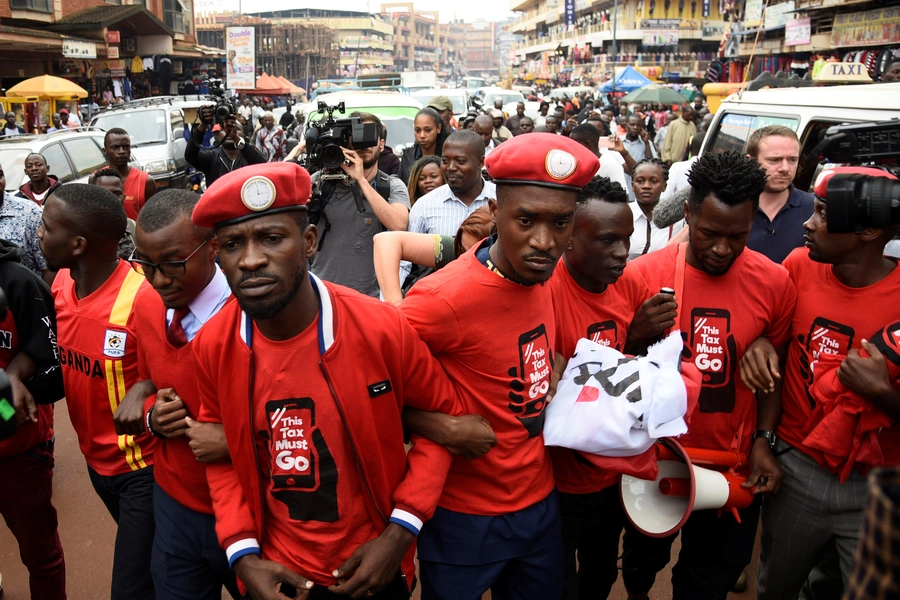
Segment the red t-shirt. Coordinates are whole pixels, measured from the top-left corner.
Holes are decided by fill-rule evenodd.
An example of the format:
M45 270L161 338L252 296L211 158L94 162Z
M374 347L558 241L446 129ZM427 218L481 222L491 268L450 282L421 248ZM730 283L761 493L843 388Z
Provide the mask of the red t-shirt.
M454 457L439 506L458 512L479 515L499 515L521 510L546 498L554 488L552 468L541 434L554 354L552 344L556 336L550 285L520 285L489 270L475 255L477 245L454 262L415 284L400 308L443 367L457 391L466 414L480 414L489 421L497 437L497 442L486 455L473 460Z
M137 351L139 380L152 380L157 389L173 388L182 399L190 417L197 419L200 413L201 403L192 341L179 348L172 347L167 338L166 309L158 293L151 286L144 286L137 295L134 308L140 316L136 324L136 331L139 342ZM196 460L186 435L174 438L157 441L154 456L154 478L161 488L179 503L194 511L206 514L214 514L204 465ZM144 404L145 411L155 404L157 394L153 394Z
M136 221L139 213L146 201L146 183L148 174L142 170L132 167L129 172L129 176L123 183L123 190L125 195L124 206L127 217Z
M894 387L900 390L900 322L894 322L867 339L877 346L885 356ZM900 465L900 425L895 425L883 429L877 434L885 465L892 466Z
M683 297L677 298L680 329L685 340L683 359L692 361L703 374L703 381L697 410L691 415L689 432L678 440L683 446L721 450L736 449L749 454L752 434L756 427L757 407L754 393L740 381L738 366L747 346L762 335L782 345L788 338L791 318L796 304L796 290L785 269L750 249L745 249L725 275L714 276L684 264ZM630 264L638 268L652 291L667 287L675 289L676 258L679 245L674 245L638 258Z
M576 343L584 337L621 351L624 347L628 331L634 315L644 301L652 295L637 269L627 266L622 276L602 293L596 294L587 291L575 282L564 262L560 261L550 281L556 320L557 339L556 344L557 351L567 360L574 354ZM589 463L575 451L558 447L549 447L557 487L562 493L577 494L594 493L616 483L619 477L618 473L601 469Z
M253 420L259 465L265 481L266 531L261 547L262 557L282 564L320 585L332 585L337 582L331 574L361 545L377 536L363 498L365 493L357 464L341 417L322 373L317 367L320 360L316 320L301 334L282 343L266 339L254 325L253 400ZM302 378L297 377L297 365L307 365Z
M822 353L846 356L850 349L860 349L862 339L868 339L885 326L900 319L900 304L893 299L900 298L900 268L896 269L884 279L873 285L861 288L850 288L839 282L833 274L831 265L816 262L810 259L808 249L800 248L793 251L783 263L798 291L797 307L792 322L782 399L783 412L777 433L785 442L810 454L802 443L805 438L808 421L815 402L809 391L816 362ZM897 455L890 451L892 462L886 464L900 464Z
M137 345L134 327L135 315L133 308L135 296L142 285L147 285L144 276L136 272L123 260L102 286L88 296L78 299L75 290L75 283L67 268L58 272L52 287L57 318L59 354L70 418L79 440L80 447L89 465L100 475L111 476L135 471L150 466L154 439L149 433L138 436L116 435L112 417L128 390L137 380Z

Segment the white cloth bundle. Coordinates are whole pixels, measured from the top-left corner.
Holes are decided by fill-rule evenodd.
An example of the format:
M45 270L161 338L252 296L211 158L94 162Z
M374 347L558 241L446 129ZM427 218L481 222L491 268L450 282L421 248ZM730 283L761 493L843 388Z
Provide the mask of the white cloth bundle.
M543 433L546 445L563 447L597 455L615 457L635 456L644 453L661 437L678 436L688 432L684 418L687 408L687 392L679 369L683 344L680 331L674 331L662 341L650 347L647 356L628 357L612 348L584 339L577 343L575 355L570 359L558 386L556 395L546 409Z

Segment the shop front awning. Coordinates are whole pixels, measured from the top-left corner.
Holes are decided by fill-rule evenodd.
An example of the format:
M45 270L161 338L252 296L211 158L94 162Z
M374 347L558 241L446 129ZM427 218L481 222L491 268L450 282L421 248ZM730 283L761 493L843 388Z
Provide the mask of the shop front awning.
M61 19L55 23L47 26L48 31L71 32L77 31L87 33L99 31L105 29L121 32L130 36L166 35L174 38L175 32L153 14L141 5L127 5L123 6L109 5L102 5L75 12Z
M225 50L220 49L197 44L188 44L174 43L172 56L176 58L186 58L213 59L225 56Z
M70 36L55 32L28 28L0 25L0 52L7 51L51 52L60 53L64 41L70 39L78 41L93 42L97 41L78 37Z

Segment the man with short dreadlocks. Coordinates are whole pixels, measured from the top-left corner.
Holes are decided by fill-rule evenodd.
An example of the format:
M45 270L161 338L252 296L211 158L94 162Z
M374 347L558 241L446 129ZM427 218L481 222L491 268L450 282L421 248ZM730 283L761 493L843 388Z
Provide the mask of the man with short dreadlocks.
M763 409L771 399L767 394L756 395L739 381L737 368L746 348L761 335L787 341L797 292L785 268L745 247L767 176L755 159L732 152L703 154L688 174L692 192L685 206L685 219L689 229L689 241L638 258L630 264L638 268L652 291L665 287L674 289L678 305L678 324L685 341L682 360L693 362L704 375L698 408L690 417L688 433L677 440L685 447L740 452L749 458L746 470L738 473L747 478L743 486L757 496L778 490L783 474L768 445L775 423L765 422L762 417L771 418ZM739 511L740 521L731 514L710 510L693 512L683 527L682 547L672 578L674 599L724 600L752 555L760 509L758 496L752 505ZM630 597L646 597L658 572L668 563L673 537L655 540L630 531L626 534L623 574Z

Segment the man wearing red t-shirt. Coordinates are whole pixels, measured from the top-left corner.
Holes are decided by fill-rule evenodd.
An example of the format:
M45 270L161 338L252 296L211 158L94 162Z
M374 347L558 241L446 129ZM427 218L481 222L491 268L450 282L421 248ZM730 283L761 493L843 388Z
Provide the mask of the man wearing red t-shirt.
M134 385L114 415L120 433L140 434L148 430L159 438L155 454L154 518L156 523L151 568L158 600L172 600L188 597L199 600L220 600L224 585L234 598L238 596L235 578L217 541L211 500L203 463L228 457L221 425L194 422L201 412L192 342L201 327L232 298L225 276L216 265L217 245L211 229L195 227L190 218L200 196L185 190L166 190L154 196L141 210L136 227L133 266L140 269L153 289L144 288L136 297L138 353L138 377L150 388Z
M584 337L623 352L633 318L651 294L639 271L626 265L633 223L626 192L620 185L605 178L595 177L580 193L572 237L550 281L557 331L556 350L566 361L573 356L577 342ZM556 447L549 449L560 499L565 555L566 599L606 598L618 575L617 561L620 535L626 522L618 491L619 473L598 468L572 450Z
M435 443L413 437L413 448L406 454L401 412L405 403L426 411L459 412L453 389L442 368L396 308L343 287L323 282L306 270L317 246L317 228L308 225L306 206L311 190L310 175L294 162L253 165L223 176L204 194L191 216L195 226L215 228L223 270L236 299L212 318L193 341L201 403L200 422L222 423L231 459L207 464L207 474L219 541L237 575L255 599L295 597L332 598L349 596L407 600L414 580L414 542L421 527L435 509L450 463L450 454Z
M419 553L423 600L445 599L474 600L491 588L496 597L559 599L563 593L563 555L559 509L550 460L541 435L553 368L557 338L551 289L547 285L571 235L578 194L598 170L598 158L578 143L552 133L515 137L497 147L486 160L486 167L497 185L497 198L489 202L498 235L478 244L448 266L416 284L401 305L404 314L442 364L456 388L467 414L478 414L488 420L498 440L486 455L470 461L455 456L437 511L421 533ZM410 429L424 433L423 418Z
M829 544L836 544L845 586L851 572L866 502L866 477L855 469L842 484L838 475L825 467L821 452L804 444L817 401L811 389L817 361L825 355L848 356L849 363L857 363L862 342L889 324L900 319L900 306L890 300L900 296L900 271L895 260L883 256L884 247L895 234L895 229L862 228L850 233L828 233L825 198L829 180L837 174L858 172L871 177L893 177L876 169L840 168L824 171L815 185L815 210L805 225L807 247L794 250L783 263L797 287L798 299L786 348L783 390L777 377L749 381L763 389L774 389L781 401L771 410L777 429L776 453L785 475L783 487L764 504L758 594L762 600L796 598L807 576ZM847 377L846 363L838 370L840 382L894 419L899 416L897 391L889 384L880 389L882 371L870 371L863 379ZM879 441L886 466L900 466L900 429L895 426L882 430ZM760 346L769 349L748 355L748 363L777 364L773 349L762 340ZM869 367L878 366L875 360L868 359ZM879 366L886 371L883 358ZM755 371L768 371L764 366Z
M762 413L752 391L737 380L737 367L746 348L761 335L786 341L797 294L785 269L745 246L765 183L765 173L754 159L731 152L704 154L690 171L691 195L685 205L685 218L690 227L689 241L645 256L633 261L651 289L674 288L679 308L679 326L685 339L684 360L692 361L704 376L697 410L691 415L689 432L678 441L685 447L739 452L749 458L745 487L752 487L755 494L775 491L782 476L766 440L756 440L757 416ZM751 558L760 508L757 503L740 511L740 524L729 513L719 517L716 511L695 511L684 525L681 552L673 571L673 598L724 600ZM626 588L633 597L647 595L658 571L668 562L672 537L656 541L628 532L622 570ZM771 428L770 424L760 422L760 428Z
M94 488L118 525L110 597L114 600L155 599L150 572L150 557L154 528L152 503L153 481L152 456L154 443L151 435L118 435L114 427L113 414L137 378L137 356L134 299L146 279L118 257L118 244L126 228L126 217L121 202L110 192L96 186L73 183L58 188L46 199L38 234L42 252L53 269L58 271L52 289L57 314L59 351L69 415L88 465L88 472Z
M157 192L157 187L153 178L146 172L129 165L131 158L131 140L129 134L122 128L112 128L105 134L103 152L110 167L116 169L122 176L125 197L123 201L127 217L135 221L142 207Z

